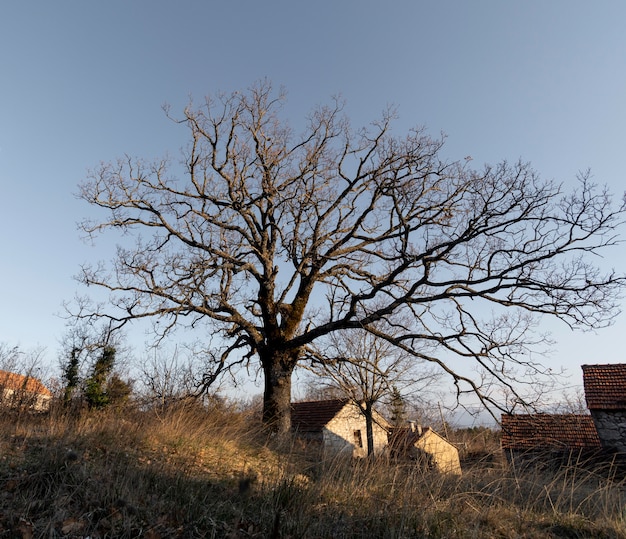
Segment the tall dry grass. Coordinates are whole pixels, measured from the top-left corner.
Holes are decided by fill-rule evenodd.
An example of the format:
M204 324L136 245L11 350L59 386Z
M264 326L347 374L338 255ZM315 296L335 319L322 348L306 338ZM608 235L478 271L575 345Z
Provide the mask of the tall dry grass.
M57 411L45 416L3 415L0 419L0 537L36 538L173 537L211 537L358 538L371 537L408 538L626 538L624 483L617 475L576 465L543 471L536 467L520 470L495 460L475 464L460 477L438 475L406 463L382 459L358 461L321 455L291 441L267 439L258 428L258 417L218 404L209 409L183 405L160 413L128 409L111 413L84 413L74 416Z

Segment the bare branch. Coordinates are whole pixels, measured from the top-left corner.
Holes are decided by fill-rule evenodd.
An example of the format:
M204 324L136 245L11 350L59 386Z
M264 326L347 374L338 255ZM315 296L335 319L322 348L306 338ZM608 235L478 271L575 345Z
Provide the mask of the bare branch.
M563 186L544 180L526 163L505 163L473 170L467 161L451 162L439 158L444 139L434 139L418 128L403 138L391 134L392 112L365 129L353 130L343 115L340 101L313 111L302 134L296 134L281 116L284 92L275 93L265 80L245 92L208 98L199 108L189 104L178 124L188 128L191 140L179 166L165 159L150 163L127 157L96 169L81 187L80 197L109 214L100 221L82 223L81 229L91 238L114 228L137 241L118 250L114 265L84 266L78 280L111 292L110 306L101 313L120 325L137 318L161 317L162 336L181 325L196 327L205 323L212 335L225 340L227 355L246 348L248 357L258 357L267 377L266 394L281 384L282 395L287 394L291 373L306 347L335 332L361 328L370 329L400 316L404 331L386 334L387 341L417 358L432 362L450 375L461 393L471 389L489 402L482 388L490 386L454 369L450 357L464 358L513 391L505 365L541 370L538 365L527 366L518 354L546 341L532 334L542 316L556 317L571 327L595 329L611 323L618 310L625 275L595 266L604 249L618 245L625 207L613 207L610 195L584 172L574 193L564 193Z

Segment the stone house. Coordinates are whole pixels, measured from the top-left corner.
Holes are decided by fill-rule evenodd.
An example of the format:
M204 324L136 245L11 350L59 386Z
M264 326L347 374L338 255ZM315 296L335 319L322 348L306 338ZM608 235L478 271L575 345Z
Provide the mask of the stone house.
M612 453L626 453L626 364L598 364L594 365L582 365L583 380L586 402L603 448Z
M441 473L462 474L458 448L452 444L432 429L428 427L424 428L411 422L410 428L395 428L391 430L389 438L389 446L391 455L395 457L406 458L416 461L422 465L433 469Z
M598 455L601 449L600 440L591 416L582 414L539 414L530 414L502 415L501 420L501 446L509 463L538 462L543 465L586 461Z
M367 457L366 420L359 407L349 399L331 399L333 400L313 401L292 403L291 414L292 430L302 439L311 444L317 444L325 454L338 455L344 455L354 457ZM383 453L388 444L388 422L378 413L374 412L373 432L374 436L374 455Z
M52 396L51 392L46 388L40 380L31 376L27 376L2 370L0 370L0 405L4 407L28 409L34 411L45 411L49 409Z

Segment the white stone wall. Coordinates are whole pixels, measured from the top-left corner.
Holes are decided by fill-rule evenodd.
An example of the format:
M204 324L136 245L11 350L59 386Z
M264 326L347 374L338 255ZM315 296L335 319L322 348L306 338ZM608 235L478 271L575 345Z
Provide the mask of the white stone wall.
M11 408L22 408L40 412L50 409L51 395L37 394L21 390L17 391L4 387L0 392L0 406L5 406Z
M366 420L357 407L352 405L346 405L326 426L324 430L324 449L329 452L336 453L342 453L356 457L367 457L367 437ZM383 451L387 444L387 431L380 426L375 422L373 426L374 438L374 453L379 454ZM355 442L355 431L360 431L362 445L360 448Z
M614 451L626 453L626 410L607 411L595 410L591 412L603 449L608 449Z
M416 443L415 446L426 453L430 456L438 472L444 473L461 474L461 469L459 456L457 448L433 431L429 429Z

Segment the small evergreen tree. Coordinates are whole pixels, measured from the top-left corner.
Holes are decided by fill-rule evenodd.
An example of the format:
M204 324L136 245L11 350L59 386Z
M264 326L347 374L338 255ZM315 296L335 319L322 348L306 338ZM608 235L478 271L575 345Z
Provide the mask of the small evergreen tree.
M71 351L67 362L65 366L63 366L63 378L65 381L65 385L63 401L65 406L69 406L72 401L74 394L80 383L79 369L80 357L80 350L74 346Z
M91 374L87 379L85 385L85 398L87 403L90 408L104 408L110 403L110 397L107 391L107 384L115 362L115 348L111 346L105 346L102 350L101 354L96 360L93 366Z
M407 418L406 405L405 401L396 385L393 384L389 401L390 422L395 428L403 425Z

